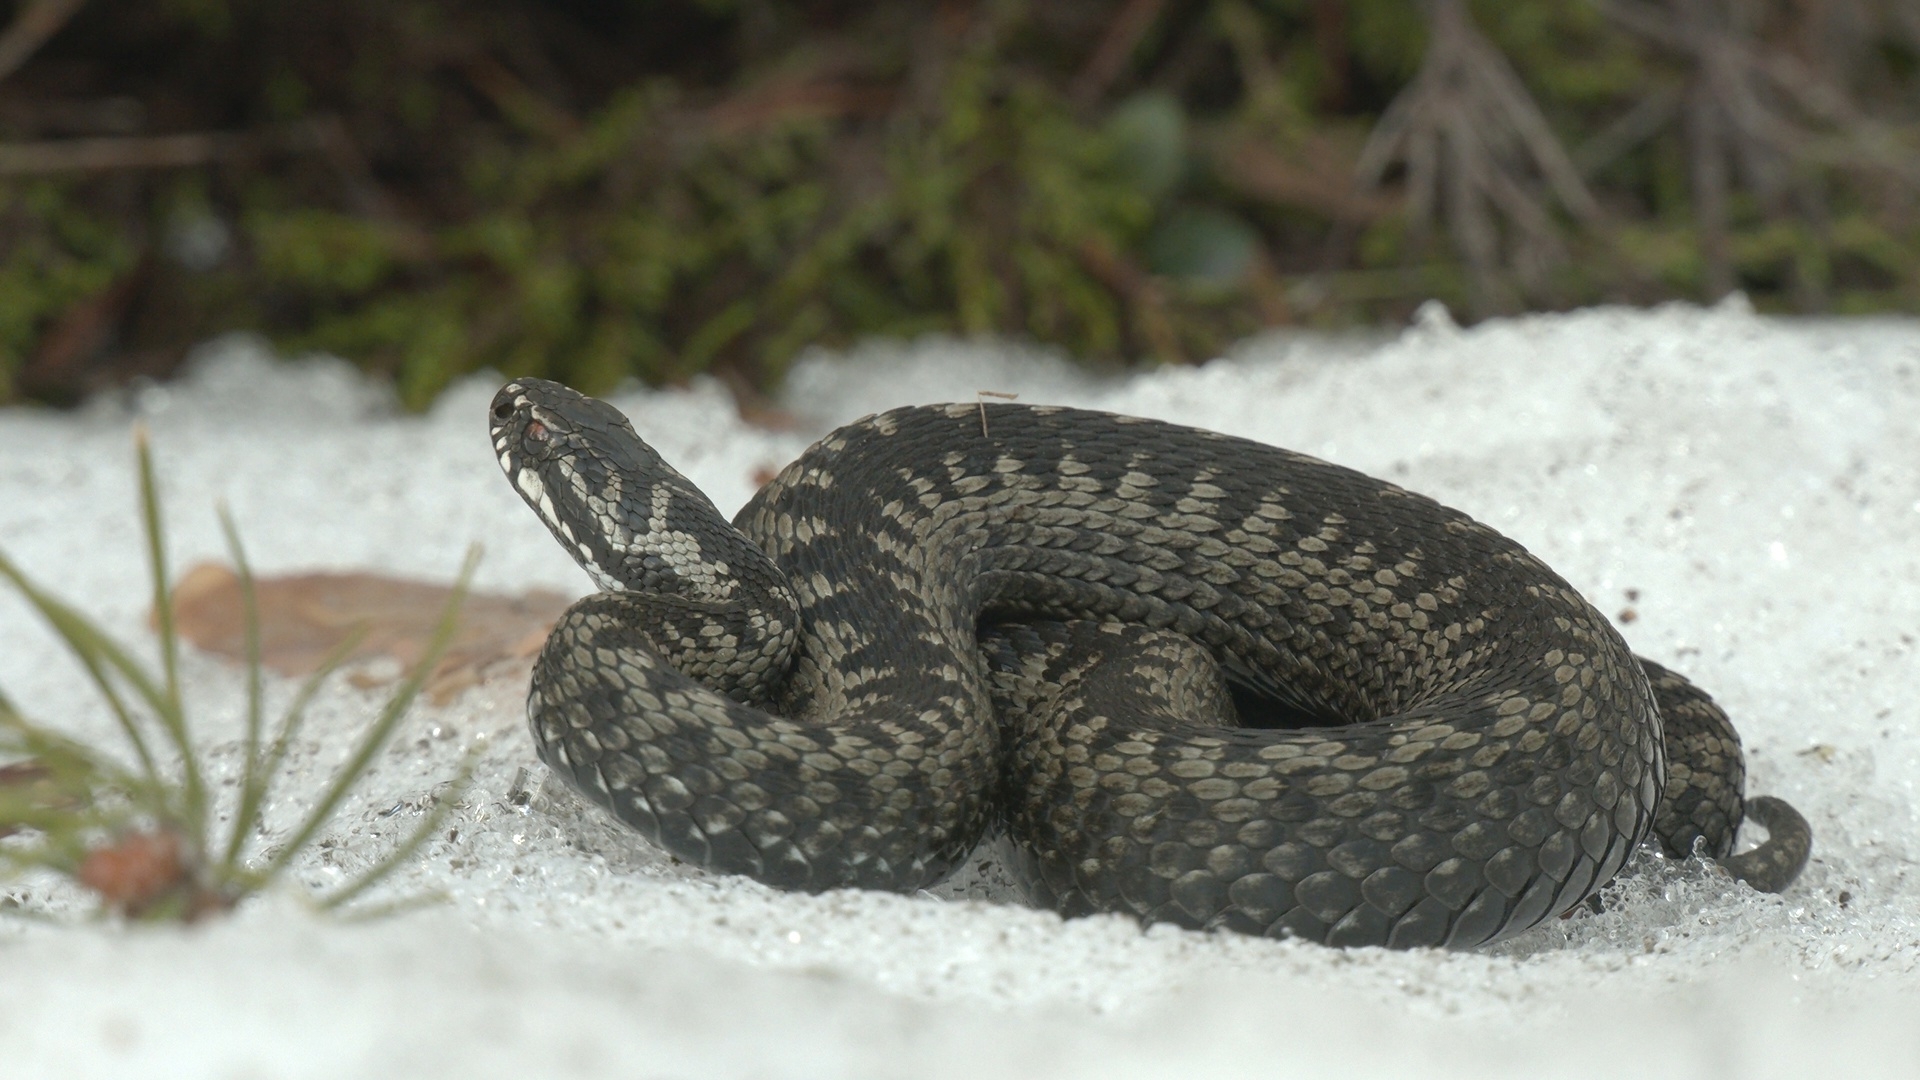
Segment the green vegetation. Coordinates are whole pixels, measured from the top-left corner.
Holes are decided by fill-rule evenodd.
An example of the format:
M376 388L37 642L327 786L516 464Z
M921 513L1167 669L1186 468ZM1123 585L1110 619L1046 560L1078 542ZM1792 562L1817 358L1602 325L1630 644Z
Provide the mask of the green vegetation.
M416 407L461 373L484 367L561 378L594 393L629 375L660 383L711 370L744 394L772 384L806 345L931 331L1029 336L1093 360L1190 362L1263 325L1337 326L1398 318L1432 295L1470 316L1607 301L1710 300L1739 287L1765 311L1920 310L1920 20L1902 0L1793 5L1744 0L961 0L932 5L895 0L630 0L603 4L501 0L139 0L124 4L20 0L13 8L72 7L71 20L0 84L0 396L65 400L133 374L164 374L189 344L226 328L256 328L290 349L327 348L390 375Z
M271 781L294 742L313 694L358 642L351 637L302 685L271 734L265 730L258 625L251 574L234 527L223 512L221 521L241 580L249 661L246 726L237 795L221 826L208 783L209 769L192 734L178 679L178 646L152 462L143 434L138 441L141 505L162 671L154 673L82 615L29 581L12 562L0 554L0 574L43 616L93 680L118 725L133 762L28 720L11 701L0 695L0 878L39 868L67 876L98 894L105 910L130 919L190 921L225 910L272 883L311 844L390 738L454 633L457 612L478 555L471 553L426 654L401 683L325 792L292 831L257 858L250 842L262 834ZM366 872L318 900L321 908L337 908L384 878L434 833L466 784L474 760L471 752L449 790L404 841Z

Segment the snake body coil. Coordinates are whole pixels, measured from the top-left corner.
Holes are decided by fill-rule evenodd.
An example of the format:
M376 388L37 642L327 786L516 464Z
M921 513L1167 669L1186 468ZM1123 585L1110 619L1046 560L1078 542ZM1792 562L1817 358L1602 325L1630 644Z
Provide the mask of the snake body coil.
M1435 501L1310 457L1192 428L1066 408L957 405L894 409L832 432L781 473L728 524L708 500L641 441L617 410L553 383L523 378L493 400L493 446L510 481L603 590L576 603L556 626L535 668L528 713L541 757L589 796L683 859L790 889L918 889L950 873L991 826L1008 830L1034 899L1065 912L1124 911L1142 919L1346 944L1471 946L1508 936L1568 910L1608 882L1650 833L1672 852L1726 856L1745 807L1739 742L1725 715L1685 679L1634 657L1603 616L1519 544ZM1784 888L1807 858L1807 826L1783 802L1754 800L1770 843L1722 863L1760 887Z

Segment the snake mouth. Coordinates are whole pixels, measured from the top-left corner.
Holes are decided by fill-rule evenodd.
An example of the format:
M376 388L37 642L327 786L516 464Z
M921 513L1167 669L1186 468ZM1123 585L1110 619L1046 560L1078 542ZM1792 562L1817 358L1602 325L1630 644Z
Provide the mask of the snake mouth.
M495 396L491 409L490 432L496 457L503 471L531 502L540 496L529 487L544 486L536 473L541 466L578 443L579 424L564 414L565 399L557 396L555 390L574 393L556 384L544 384L543 380L509 382ZM555 516L543 508L543 516L553 523ZM542 402L541 395L552 400Z
M541 464L558 449L562 441L556 432L566 430L562 421L532 396L541 390L541 381L533 380L507 382L496 394L491 405L490 433L497 462L512 486L570 552L577 552L582 544L555 504L554 496L542 474Z

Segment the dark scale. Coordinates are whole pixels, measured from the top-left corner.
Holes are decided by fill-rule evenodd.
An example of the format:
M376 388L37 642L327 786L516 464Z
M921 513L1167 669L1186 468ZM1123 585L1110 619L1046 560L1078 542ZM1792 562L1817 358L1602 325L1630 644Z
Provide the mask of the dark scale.
M1650 835L1675 854L1704 853L1759 889L1784 889L1808 857L1806 823L1778 800L1743 801L1740 743L1725 715L1684 678L1633 657L1607 620L1518 544L1433 500L1307 456L1171 424L1062 408L971 404L895 409L837 430L800 456L728 523L609 407L548 381L510 382L493 401L493 444L510 481L603 588L560 620L536 666L528 711L540 756L588 795L683 859L785 888L919 889L947 875L991 828L1008 833L1033 900L1067 914L1118 910L1148 920L1342 944L1471 946L1502 938L1561 914L1598 891ZM1771 829L1761 850L1727 857L1745 810Z

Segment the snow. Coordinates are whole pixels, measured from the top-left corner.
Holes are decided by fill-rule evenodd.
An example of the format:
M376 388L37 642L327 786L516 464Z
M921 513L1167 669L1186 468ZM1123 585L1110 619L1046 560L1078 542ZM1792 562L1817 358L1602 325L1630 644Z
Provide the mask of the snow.
M1914 885L1920 682L1920 320L1783 321L1757 317L1738 300L1714 308L1604 309L1459 327L1433 306L1396 338L1271 335L1201 367L1106 379L1015 346L928 341L809 356L794 371L784 403L802 422L793 432L747 427L717 384L615 397L651 442L729 513L751 494L755 472L783 463L830 426L894 404L999 394L1169 418L1289 446L1392 479L1475 514L1536 551L1618 621L1636 651L1686 672L1726 705L1746 740L1751 792L1784 796L1813 822L1814 862L1783 897L1757 895L1698 863L1640 856L1599 915L1583 912L1479 953L1357 951L1138 926L1114 917L1067 921L1008 902L990 854L934 894L793 896L672 863L548 781L532 758L517 681L497 678L441 709L419 708L285 888L200 928L129 928L83 918L85 897L36 878L6 888L56 920L0 919L0 1072L9 1077L900 1076L1422 1075L1431 1077L1911 1075L1920 1061L1920 895ZM75 413L0 409L0 550L125 640L148 644L128 427L139 418L154 432L175 568L223 554L214 505L229 504L258 570L369 569L446 581L473 540L486 545L480 588L587 590L585 579L498 475L484 431L493 378L456 385L426 417L407 417L339 360L267 365L257 343L230 338L205 347L185 381L101 398ZM111 719L45 629L11 594L0 596L0 688L40 720L110 739ZM379 896L444 898L399 914L355 921L317 914L300 897L346 879L406 834L475 739L486 747L475 786L436 839ZM339 678L324 693L278 785L269 821L284 829L316 795L382 699ZM244 686L235 668L190 651L183 665L194 716L221 778L234 769Z

